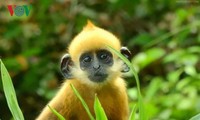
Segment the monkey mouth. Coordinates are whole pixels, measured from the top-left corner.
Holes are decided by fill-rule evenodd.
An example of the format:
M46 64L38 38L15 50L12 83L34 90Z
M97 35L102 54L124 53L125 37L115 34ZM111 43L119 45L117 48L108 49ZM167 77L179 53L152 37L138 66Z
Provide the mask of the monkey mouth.
M98 72L92 75L88 76L91 81L96 82L101 82L105 81L108 76L107 74L99 73Z

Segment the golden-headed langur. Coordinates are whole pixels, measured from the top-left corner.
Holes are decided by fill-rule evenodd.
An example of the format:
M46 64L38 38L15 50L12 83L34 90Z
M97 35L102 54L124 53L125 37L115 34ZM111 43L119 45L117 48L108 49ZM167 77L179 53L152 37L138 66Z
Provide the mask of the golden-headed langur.
M85 110L80 101L74 93L69 84L73 84L87 104L90 110L95 118L94 109L94 99L96 94L98 97L107 116L108 120L127 120L129 112L128 107L128 100L126 90L126 85L125 81L121 77L123 72L128 72L129 70L128 66L116 55L107 48L108 45L120 52L126 57L129 58L130 54L129 50L125 47L122 47L119 40L116 36L109 32L103 29L96 26L92 23L89 20L87 24L83 29L72 41L68 48L68 53L63 56L61 60L61 71L63 75L66 79L58 93L56 95L48 104L68 120L89 120L89 117ZM57 116L52 113L50 109L46 106L36 120L57 120Z

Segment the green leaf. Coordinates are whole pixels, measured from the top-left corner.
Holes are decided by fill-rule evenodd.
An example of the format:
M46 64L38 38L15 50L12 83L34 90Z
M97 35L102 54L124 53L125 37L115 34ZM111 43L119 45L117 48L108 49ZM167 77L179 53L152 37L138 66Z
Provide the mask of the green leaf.
M197 73L195 66L191 65L186 65L188 66L185 66L184 70L186 74L193 76L195 76Z
M15 91L13 86L12 81L8 72L6 68L1 59L0 58L1 68L1 74L3 86L3 90L4 90L8 106L12 114L14 119L17 120L24 120L24 117L21 110L20 110L17 99Z
M168 54L164 57L163 62L166 63L173 62L177 60L178 57L179 59L182 55L183 57L183 55L185 52L185 50L181 49L176 49L175 51L170 53L171 54Z
M139 53L139 54L134 57L133 62L134 64L138 64L140 68L141 69L145 67L153 62L154 62L162 57L165 53L165 51L161 48L154 48L150 49L144 52Z
M81 102L86 111L89 116L90 120L95 120L90 111L88 106L84 100L78 92L75 87L71 84L70 85L75 94Z
M107 46L110 50L123 60L128 66L130 69L130 70L135 78L138 92L138 96L139 110L139 116L140 120L147 120L147 115L146 113L144 104L140 89L139 77L138 76L135 69L133 68L132 63L130 63L128 59L116 50L109 46Z
M175 71L171 71L167 74L167 78L170 82L175 83L179 80L180 76L183 72L183 70L181 69L179 69Z
M188 120L200 120L200 113L196 115L190 119Z
M145 95L146 99L146 100L150 100L154 99L155 96L157 91L159 91L159 90L161 86L160 86L162 79L163 78L158 77L154 77L151 81L146 91L146 97Z
M48 105L49 109L60 119L58 120L65 120L65 118L59 113L54 109Z
M135 116L137 108L137 105L134 105L134 106L129 117L129 120L135 120Z
M200 53L200 46L191 46L193 47L189 47L188 50L190 53Z
M139 116L140 120L148 120L147 115L144 104L143 99L140 93L139 96Z
M107 120L107 117L103 108L101 105L101 104L96 94L95 96L94 109L95 110L96 120Z

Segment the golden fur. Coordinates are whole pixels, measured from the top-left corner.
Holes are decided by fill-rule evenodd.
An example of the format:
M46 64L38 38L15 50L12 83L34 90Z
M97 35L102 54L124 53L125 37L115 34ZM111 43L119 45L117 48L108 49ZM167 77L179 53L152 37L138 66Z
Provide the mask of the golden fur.
M94 116L94 112L93 108L95 93L98 97L105 111L108 118L108 120L127 120L128 114L128 107L127 100L126 89L124 81L120 78L119 78L114 81L105 85L101 88L95 88L88 85L83 84L79 81L74 80L70 80L64 83L61 89L55 97L49 104L49 105L55 109L68 120L89 120L89 118L87 114L79 100L75 95L70 87L70 84L73 84L78 91L86 102L90 109L90 110ZM42 113L37 120L57 120L56 116L52 113L51 112L47 106L43 111Z
M119 39L109 32L92 24L89 20L88 23L84 28L72 41L68 49L70 56L71 54L72 59L74 62L78 62L79 57L83 52L95 50L100 49L107 49L107 46L105 45L108 45L119 51L121 47Z
M72 57L72 61L75 63L72 69L72 73L75 79L67 80L65 81L60 90L54 98L48 103L51 107L55 109L68 120L90 120L86 112L81 103L72 90L69 84L73 84L83 98L86 102L89 107L94 117L95 116L93 107L95 94L96 94L100 101L104 109L109 120L128 120L128 100L126 92L126 85L125 81L121 77L122 60L119 60L113 53L114 58L114 62L113 66L109 68L109 76L105 82L100 83L96 83L89 80L85 72L80 69L79 64L79 57L83 52L88 51L99 49L107 49L106 45L110 45L117 50L120 50L121 45L118 39L112 34L107 31L102 29L95 26L90 22L88 23L81 33L76 36L72 42L69 47L69 53ZM41 114L36 120L57 120L56 116L50 111L48 107L45 107Z

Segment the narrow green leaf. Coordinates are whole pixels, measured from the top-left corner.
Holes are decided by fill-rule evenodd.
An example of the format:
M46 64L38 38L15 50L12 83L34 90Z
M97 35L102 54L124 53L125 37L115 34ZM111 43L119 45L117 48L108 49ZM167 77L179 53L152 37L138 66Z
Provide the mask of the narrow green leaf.
M6 68L1 59L0 58L1 68L1 74L3 86L3 89L5 93L7 103L10 110L12 114L14 119L17 120L24 120L24 117L21 110L20 110L17 99L15 91L13 86L12 81L8 72Z
M84 100L75 88L71 83L70 85L71 87L74 92L78 98L81 102L86 111L89 116L90 120L95 120L90 111L88 106Z
M129 117L129 120L135 120L135 116L137 108L137 105L134 105L134 106Z
M107 120L107 117L103 108L101 105L101 104L96 94L95 96L94 109L95 110L96 120Z
M140 85L138 76L136 71L133 67L131 63L132 62L128 62L130 61L124 56L116 50L114 49L110 46L108 46L109 49L119 57L127 64L130 69L130 70L133 74L135 78L138 92L138 96L139 110L139 116L141 120L147 120L147 116L145 110L145 108L143 100L140 89Z
M59 113L54 109L48 105L49 109L60 119L58 120L65 120L65 118Z
M196 115L190 119L188 120L200 120L200 113Z
M148 120L147 117L145 108L142 96L141 95L140 93L139 98L139 118L142 120Z

